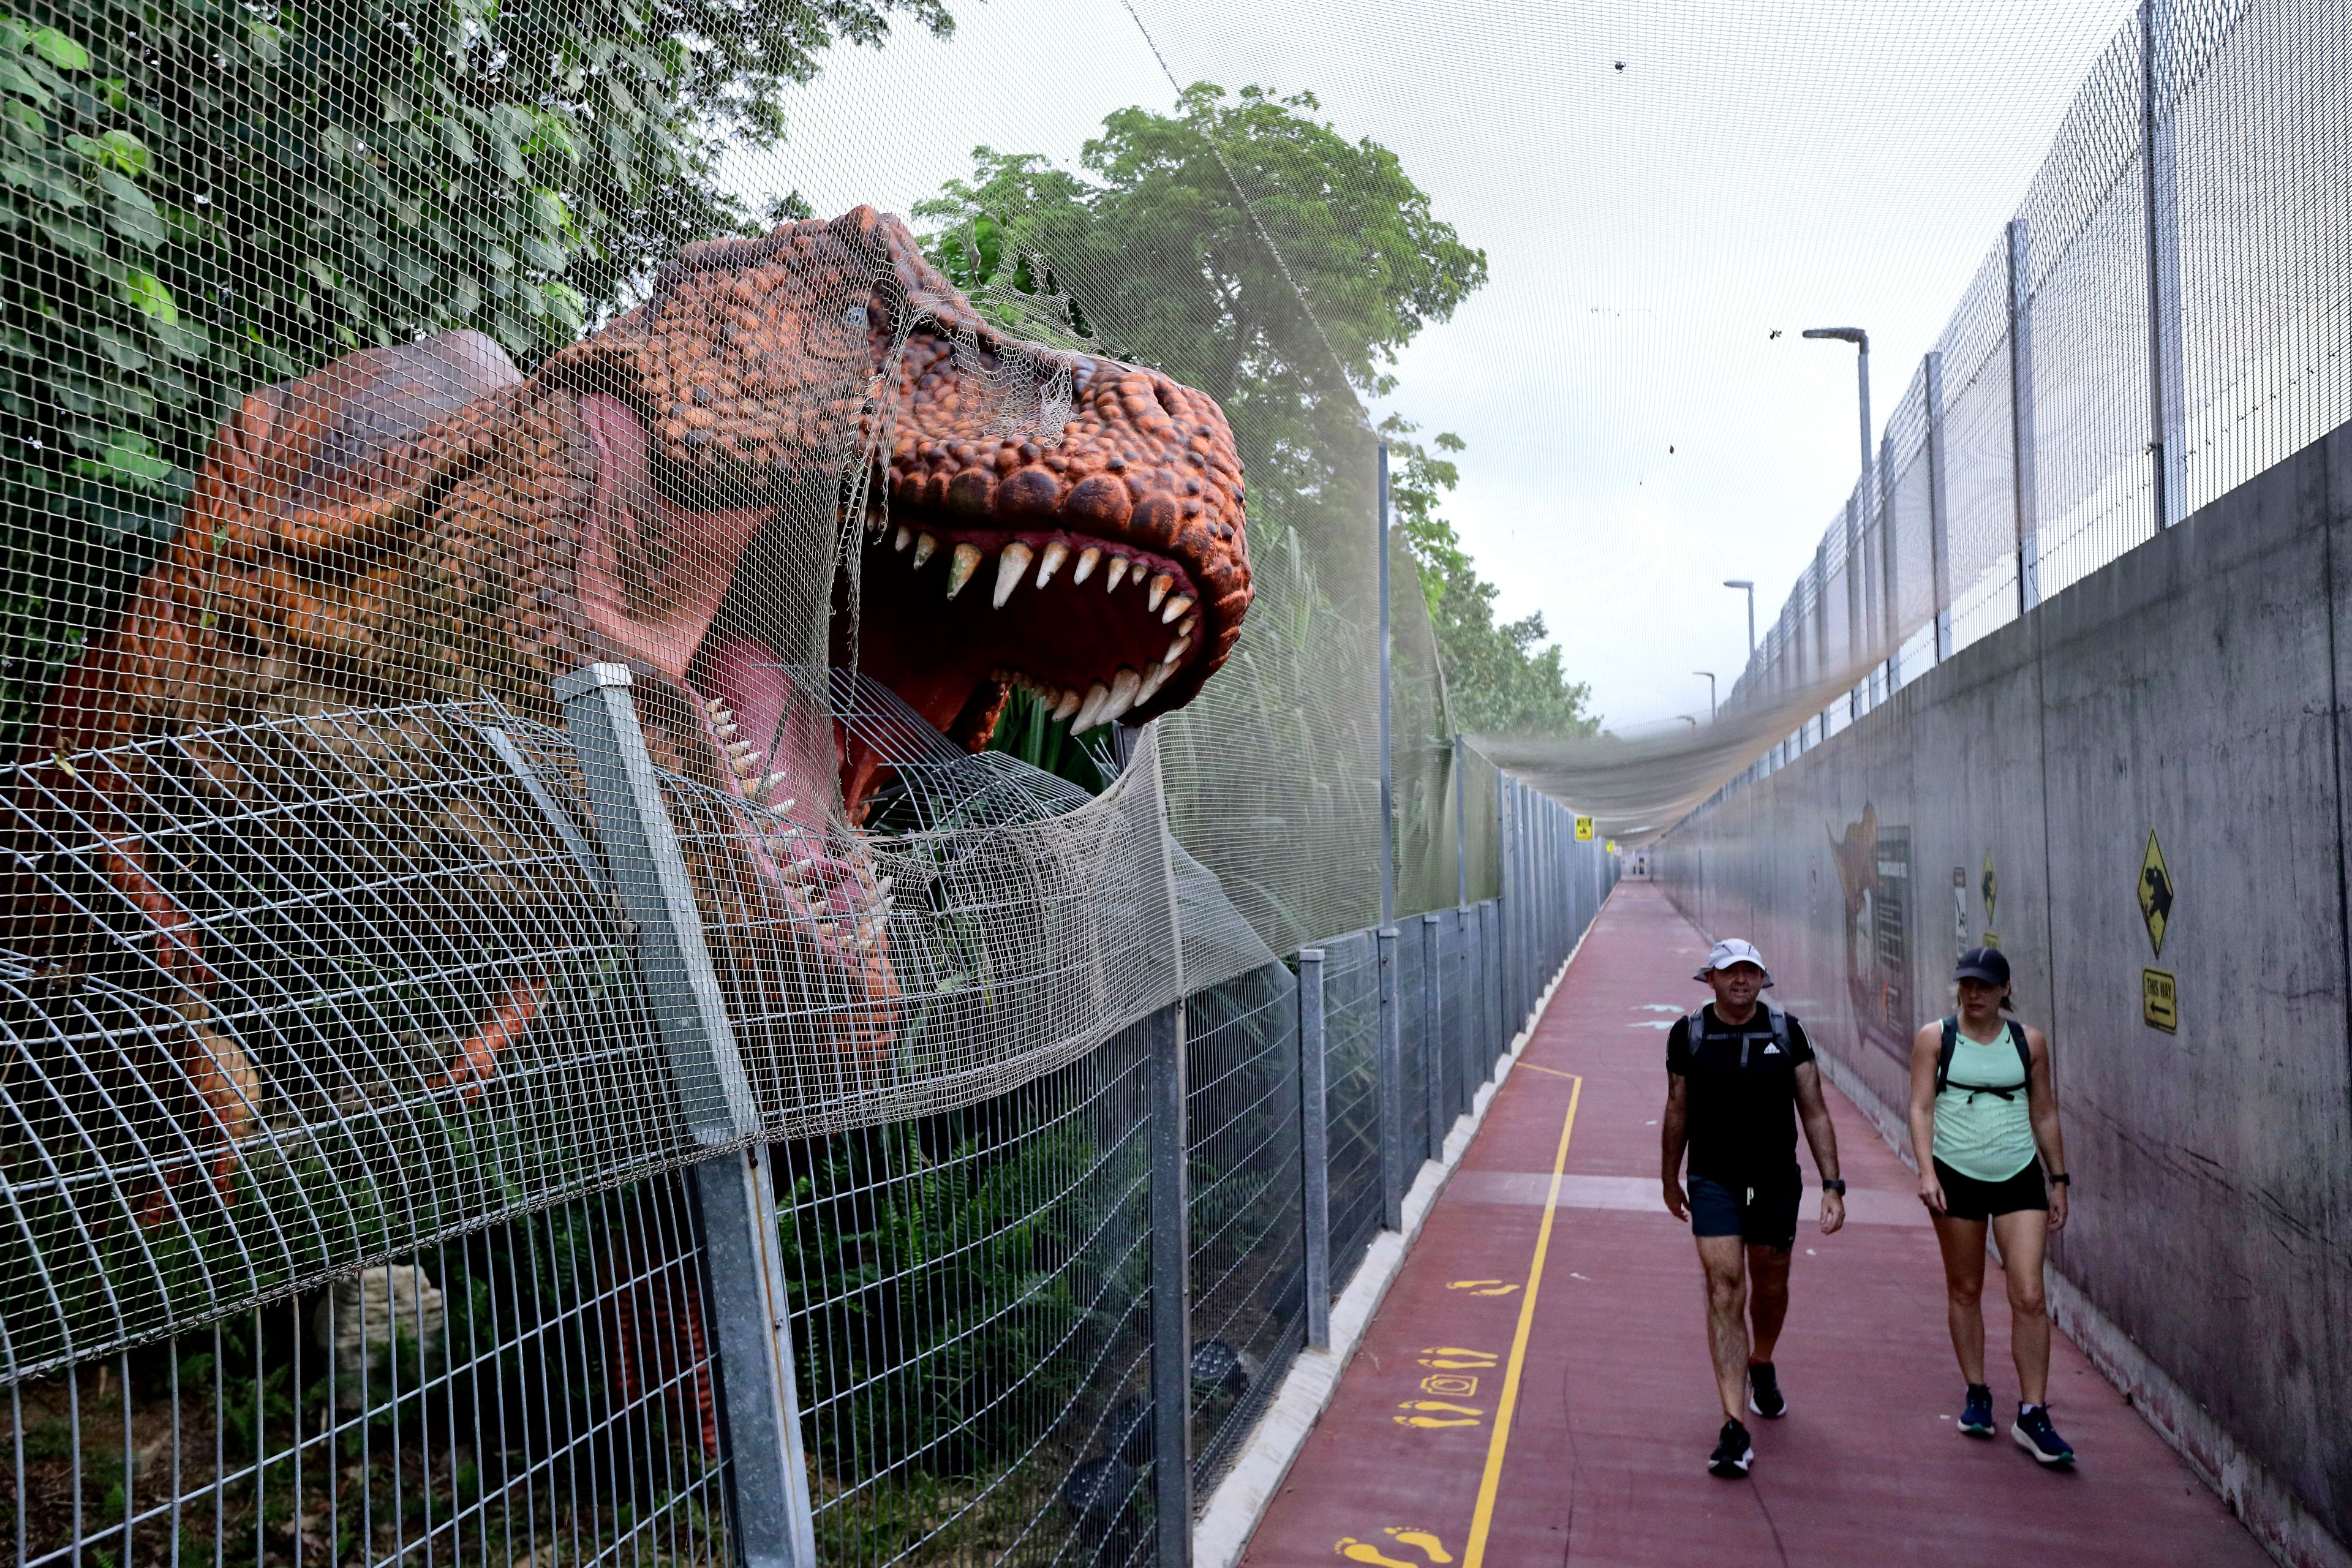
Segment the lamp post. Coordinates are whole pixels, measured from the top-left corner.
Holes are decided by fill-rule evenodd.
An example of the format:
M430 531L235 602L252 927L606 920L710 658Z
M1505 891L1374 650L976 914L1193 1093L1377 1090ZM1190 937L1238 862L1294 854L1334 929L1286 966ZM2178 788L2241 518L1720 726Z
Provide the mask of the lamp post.
M1853 343L1857 348L1858 385L1859 395L1861 469L1864 494L1868 494L1868 481L1873 467L1868 335L1864 330L1853 327L1828 327L1804 330L1801 336L1810 340L1832 340Z
M1715 671L1708 669L1695 669L1690 672L1694 675L1703 675L1706 677L1706 721L1711 724L1715 722Z
M1748 655L1751 665L1756 650L1755 607L1755 584L1750 580L1725 580L1724 586L1737 590L1744 590L1747 595Z
M1698 722L1695 716L1687 714L1676 715L1679 720L1691 725L1695 733L1698 727Z

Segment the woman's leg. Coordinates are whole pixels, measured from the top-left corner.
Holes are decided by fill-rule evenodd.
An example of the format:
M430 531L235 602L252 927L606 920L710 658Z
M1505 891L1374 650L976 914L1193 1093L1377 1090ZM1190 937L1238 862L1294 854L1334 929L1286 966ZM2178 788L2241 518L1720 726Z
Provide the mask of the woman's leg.
M1984 1330L1981 1309L1987 1226L1985 1222L1936 1215L1934 1221L1948 1284L1948 1314L1951 1339L1964 1380L1972 1385L1984 1384Z
M2045 1403L2052 1332L2044 1298L2043 1262L2048 1216L2045 1210L2028 1209L1996 1216L1991 1223L2004 1267L2011 1319L2012 1354L2020 1378L2021 1400L2027 1405Z

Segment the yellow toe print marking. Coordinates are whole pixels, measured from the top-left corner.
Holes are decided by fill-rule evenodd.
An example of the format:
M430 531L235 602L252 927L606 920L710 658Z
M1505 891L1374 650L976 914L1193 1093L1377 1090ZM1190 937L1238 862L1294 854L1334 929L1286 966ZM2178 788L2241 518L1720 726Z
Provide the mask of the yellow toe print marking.
M1465 1279L1448 1282L1447 1289L1454 1290L1469 1290L1474 1294L1481 1296L1498 1296L1512 1293L1519 1289L1518 1285L1496 1279Z
M1440 1400L1425 1399L1400 1403L1399 1409L1418 1414L1391 1417L1397 1424L1418 1428L1434 1428L1475 1426L1484 1414L1483 1409L1457 1405Z
M1378 1568L1419 1568L1453 1563L1455 1560L1434 1533L1409 1526L1384 1527L1382 1533L1393 1539L1400 1548L1409 1547L1421 1555L1417 1558L1390 1556L1377 1544L1345 1536L1335 1543L1335 1553L1350 1562L1374 1565Z
M1486 1370L1494 1368L1498 1363L1498 1353L1463 1347L1444 1346L1425 1347L1420 1364L1441 1370Z

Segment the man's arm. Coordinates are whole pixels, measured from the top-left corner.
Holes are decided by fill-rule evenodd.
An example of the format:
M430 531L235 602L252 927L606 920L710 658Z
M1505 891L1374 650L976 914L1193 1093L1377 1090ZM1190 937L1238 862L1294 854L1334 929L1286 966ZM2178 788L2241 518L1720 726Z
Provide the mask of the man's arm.
M1678 1221L1688 1218L1687 1201L1680 1178L1687 1140L1687 1079L1683 1074L1669 1072L1669 1093L1660 1120L1661 1131L1662 1178L1665 1205Z
M1801 1123L1819 1173L1824 1182L1839 1180L1840 1169L1834 1129L1821 1086L1820 1069L1815 1062L1808 1059L1794 1068L1795 1088ZM1844 1199L1840 1194L1825 1189L1821 1201L1821 1228L1823 1235L1833 1234L1844 1222Z

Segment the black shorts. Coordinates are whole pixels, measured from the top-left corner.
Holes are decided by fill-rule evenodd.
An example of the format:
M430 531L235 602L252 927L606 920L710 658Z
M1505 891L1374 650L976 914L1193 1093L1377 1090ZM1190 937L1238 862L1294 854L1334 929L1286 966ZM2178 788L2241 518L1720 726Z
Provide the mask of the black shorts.
M1952 1218L1982 1222L1998 1215L2024 1211L2048 1211L2047 1187L2038 1158L2014 1174L2000 1182L1988 1182L1960 1173L1937 1158L1933 1163L1946 1200L1946 1214Z
M1786 1177L1759 1185L1737 1186L1696 1174L1688 1178L1687 1192L1693 1236L1700 1237L1738 1236L1749 1245L1788 1252L1793 1247L1802 1189L1802 1175L1792 1169Z

